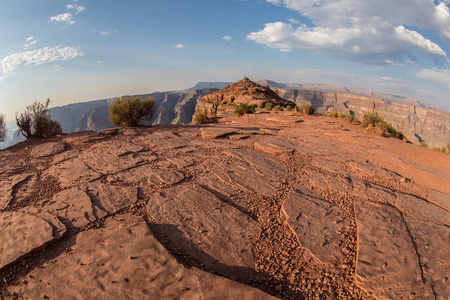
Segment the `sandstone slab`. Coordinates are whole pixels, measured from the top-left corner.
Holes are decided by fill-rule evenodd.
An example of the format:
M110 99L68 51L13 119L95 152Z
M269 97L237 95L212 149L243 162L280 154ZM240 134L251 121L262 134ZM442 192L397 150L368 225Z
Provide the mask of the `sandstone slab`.
M156 239L143 219L129 215L125 215L115 219L108 219L101 229L83 232L71 238L62 245L63 248L70 247L70 253L64 252L58 255L55 261L44 263L44 268L37 268L31 272L26 284L9 287L10 292L14 292L31 299L139 299L275 299L261 291L216 275L205 272L194 267L187 268L180 264ZM71 283L69 288L66 283Z
M152 196L147 205L147 211L157 223L160 230L177 248L182 249L195 261L201 261L206 268L214 270L224 276L244 279L254 273L253 266L252 246L250 240L257 231L258 225L255 221L236 209L222 202L214 195L203 188L187 184L183 184L158 193Z
M85 151L80 153L79 158L90 168L96 172L103 174L113 174L136 166L144 161L138 154L134 153L130 153L124 149L96 147L89 151Z
M264 156L259 153L251 151L244 149L227 149L224 153L240 160L243 162L236 165L247 171L250 171L265 176L287 176L287 170L281 163L274 159L266 156Z
M434 297L431 288L425 284L423 277L418 255L408 229L399 212L393 207L383 204L377 204L364 200L356 199L355 208L358 227L358 250L356 274L356 282L363 289L371 292L377 297L384 299L406 299L412 295L420 299L429 299Z
M87 188L87 192L92 202L100 209L96 213L97 216L101 218L107 215L113 214L131 205L137 201L137 188L130 186L122 186L124 187L110 185L106 184L92 184Z
M86 183L97 179L101 176L99 173L94 171L85 164L82 160L78 158L67 160L59 164L54 165L44 172L44 175L56 177L62 187L71 187L82 183Z
M146 142L147 142L151 145L165 147L165 148L176 149L183 148L189 145L190 141L187 139L183 137L181 137L169 131L161 131L159 132L155 132L145 137Z
M334 264L343 260L345 256L341 251L340 247L344 240L339 234L344 232L349 223L348 219L338 207L310 193L307 188L301 185L297 185L290 192L288 197L284 203L283 208L288 224L296 234L299 240L300 244L308 249L320 260L325 263Z
M257 173L249 172L243 169L230 164L220 163L215 163L216 166L213 170L214 174L223 181L238 187L247 191L257 193L268 196L276 196L278 183L276 178L272 177L264 176Z
M2 212L0 216L0 269L1 269L17 260L21 257L30 253L60 237L60 232L53 234L53 226L43 219L33 215L21 212ZM58 221L52 220L56 223Z
M264 137L260 139L262 140L257 141L254 145L256 148L261 150L270 154L274 154L293 153L297 146L296 144L286 139L285 139L278 137Z
M0 180L0 210L1 210L7 207L10 203L13 198L13 192L15 187L19 184L23 182L33 175L30 174L21 174L17 175L3 176Z
M73 227L80 228L97 219L94 213L95 210L89 196L82 190L77 187L75 187L60 192L57 194L43 205L47 211L62 219L62 221L67 227L71 228Z
M48 143L44 143L34 146L31 151L31 157L36 158L42 158L52 156L60 153L64 151L65 147L64 143L58 142L50 142Z

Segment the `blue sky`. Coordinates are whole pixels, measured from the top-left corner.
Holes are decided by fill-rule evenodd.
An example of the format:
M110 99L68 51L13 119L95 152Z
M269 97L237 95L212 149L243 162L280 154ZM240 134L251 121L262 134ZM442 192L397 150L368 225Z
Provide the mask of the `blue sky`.
M371 1L349 0L200 0L128 1L106 0L1 0L0 5L0 113L6 114L8 121L13 120L15 112L21 112L35 100L42 101L51 97L52 106L124 95L190 88L199 81L238 81L245 75L254 80L269 79L285 83L316 83L333 84L416 98L423 102L450 108L450 0L383 0Z

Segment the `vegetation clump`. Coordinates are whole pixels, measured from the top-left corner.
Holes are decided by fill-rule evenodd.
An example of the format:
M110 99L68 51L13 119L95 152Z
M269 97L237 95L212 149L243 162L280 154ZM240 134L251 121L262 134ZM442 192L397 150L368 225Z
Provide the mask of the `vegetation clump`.
M281 105L277 105L273 108L277 111L283 111L284 109Z
M196 112L193 117L193 123L196 124L209 124L218 123L218 118L217 116L209 117L204 113Z
M309 104L303 104L298 107L298 111L304 114L311 115L315 113L315 111L313 105Z
M50 138L62 133L62 129L60 123L56 121L51 119L50 113L48 107L50 103L50 98L44 103L40 103L36 101L31 105L26 107L26 111L20 115L16 114L16 123L19 128L19 134L21 133L24 137L29 138L33 137L44 138Z
M110 114L109 118L110 122L116 126L121 127L136 127L141 126L143 121L147 121L150 122L153 116L156 107L154 99L150 97L144 100L138 97L125 96L120 98L115 98L109 106L109 110Z
M2 142L6 140L6 134L7 132L6 127L5 116L1 114L0 115L0 142Z
M388 123L380 116L375 112L369 113L365 112L363 116L362 125L365 129L366 133L384 136L388 133L395 137L399 138L403 138L403 134L399 133L390 123Z
M257 104L254 104L248 105L244 103L240 103L238 107L234 110L234 114L239 117L243 116L245 114L249 114L254 113L257 107Z
M274 107L274 104L271 102L266 102L265 105L266 110L267 110L271 111Z
M447 153L447 148L445 147L434 147L434 150L441 151L439 152Z
M359 120L353 115L349 114L348 113L345 117L349 123L354 123L352 122Z
M421 141L420 144L421 147L428 148L428 144L424 141Z

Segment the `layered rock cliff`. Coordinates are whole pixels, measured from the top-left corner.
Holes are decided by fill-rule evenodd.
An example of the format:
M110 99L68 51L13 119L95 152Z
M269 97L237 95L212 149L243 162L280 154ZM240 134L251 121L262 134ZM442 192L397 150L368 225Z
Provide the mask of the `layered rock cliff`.
M361 119L364 112L376 111L388 122L392 124L398 130L404 133L408 140L416 144L425 141L430 147L439 146L443 146L450 142L450 113L443 109L438 109L431 107L424 107L416 102L407 99L402 101L395 102L375 97L368 97L347 93L324 92L309 90L302 90L284 89L278 88L277 91L281 97L294 101L298 104L311 103L318 113L325 113L331 111L350 113Z

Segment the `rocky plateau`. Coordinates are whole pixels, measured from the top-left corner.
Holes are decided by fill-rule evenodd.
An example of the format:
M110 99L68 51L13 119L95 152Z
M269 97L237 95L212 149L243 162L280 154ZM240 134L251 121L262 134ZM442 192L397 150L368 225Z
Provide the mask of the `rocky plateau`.
M449 155L395 139L366 135L361 127L339 119L289 112L259 110L237 119L231 111L218 112L219 123L212 125L162 125L77 132L46 140L31 139L0 151L0 290L2 299L384 299L449 299L450 251L450 162Z

